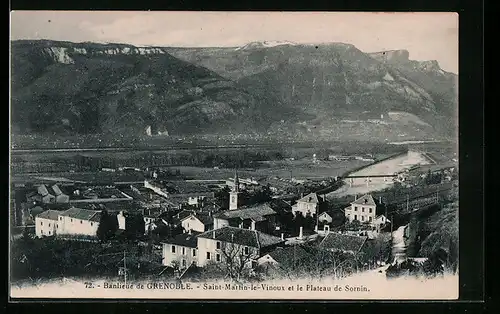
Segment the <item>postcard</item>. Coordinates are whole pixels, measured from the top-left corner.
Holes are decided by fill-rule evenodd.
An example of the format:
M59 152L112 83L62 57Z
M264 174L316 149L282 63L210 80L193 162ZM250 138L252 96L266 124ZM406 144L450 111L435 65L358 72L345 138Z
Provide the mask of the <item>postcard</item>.
M42 299L259 300L449 300L458 299L458 186L458 13L329 12L15 11L11 12L10 73L10 226L9 253L10 297L17 300Z

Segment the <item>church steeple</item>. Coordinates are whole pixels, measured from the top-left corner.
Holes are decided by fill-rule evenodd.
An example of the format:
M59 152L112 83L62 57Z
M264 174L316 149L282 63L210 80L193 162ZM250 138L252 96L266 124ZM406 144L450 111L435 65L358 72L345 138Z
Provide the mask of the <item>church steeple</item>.
M234 187L233 191L235 192L239 192L239 180L237 171L235 168L234 181Z
M234 186L232 190L229 194L229 208L230 210L234 210L238 209L239 204L239 200L238 198L240 193L239 184L239 180L236 168L235 170L234 179Z

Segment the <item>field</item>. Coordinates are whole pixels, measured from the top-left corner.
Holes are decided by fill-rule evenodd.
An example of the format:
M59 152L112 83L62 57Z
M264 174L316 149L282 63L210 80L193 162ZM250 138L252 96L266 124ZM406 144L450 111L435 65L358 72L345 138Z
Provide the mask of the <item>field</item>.
M257 168L246 168L238 169L239 176L243 178L250 178L252 177L256 179L270 177L288 178L292 177L298 179L319 179L340 176L351 169L357 168L363 165L367 165L369 162L355 160L349 161L320 161L313 163L311 159L301 159L303 160L285 161L268 161L260 162ZM183 166L177 167L168 167L171 169L178 169L182 175L190 179L214 179L212 180L226 179L234 176L234 169L231 168L217 169L205 167L189 167Z
M217 146L171 147L148 149L115 148L97 149L26 150L11 150L11 173L13 181L21 181L33 178L40 180L62 181L66 178L71 180L87 182L91 181L96 182L132 182L145 180L141 173L103 172L102 168L134 167L142 169L149 167L168 168L172 173L179 169L180 178L197 179L225 179L232 176L235 168L240 170L241 176L261 178L266 177L274 177L288 178L292 176L298 179L329 178L342 175L349 171L368 164L366 161L353 160L349 161L326 161L329 154L342 155L358 155L371 154L378 159L401 151L404 147L368 142L331 142L327 143L299 143L270 145L249 143L243 147L221 145ZM313 155L317 156L317 161L313 163Z

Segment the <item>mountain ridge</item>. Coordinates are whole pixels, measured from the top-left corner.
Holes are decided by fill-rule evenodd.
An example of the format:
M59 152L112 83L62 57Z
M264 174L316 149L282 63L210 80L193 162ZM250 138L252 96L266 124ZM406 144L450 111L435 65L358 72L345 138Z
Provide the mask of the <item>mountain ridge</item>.
M349 126L342 121L359 120L360 136L407 136L433 136L443 131L438 130L456 106L456 99L450 96L456 88L456 75L441 70L437 61L411 61L407 50L365 53L350 44L339 43L310 45L273 42L267 46L222 47L202 48L145 46L141 47L125 44L74 43L69 42L24 40L12 42L12 101L14 130L23 133L46 131L54 133L144 132L146 126L153 125L153 133L187 134L256 132L275 135L296 134L296 136L341 136ZM407 122L391 118L388 112L407 112ZM92 121L90 128L85 126L86 119ZM129 115L123 119L119 112ZM420 119L425 123L412 123Z

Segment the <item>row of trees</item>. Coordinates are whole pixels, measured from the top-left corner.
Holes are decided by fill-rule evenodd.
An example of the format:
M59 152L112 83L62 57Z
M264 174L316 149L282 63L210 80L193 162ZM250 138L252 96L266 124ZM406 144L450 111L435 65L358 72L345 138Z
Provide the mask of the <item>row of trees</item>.
M78 155L62 158L57 156L49 157L42 162L30 163L19 156L13 163L20 169L34 169L52 171L56 171L58 167L64 170L72 169L78 172L83 171L97 171L103 168L116 168L122 166L131 166L139 168L143 168L149 166L176 166L219 167L233 168L256 167L259 161L270 160L281 160L284 158L281 152L277 151L250 151L246 150L228 151L192 150L192 151L172 153L154 153L134 154L130 157L118 156L88 156Z

